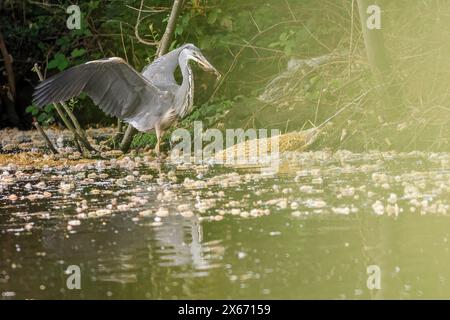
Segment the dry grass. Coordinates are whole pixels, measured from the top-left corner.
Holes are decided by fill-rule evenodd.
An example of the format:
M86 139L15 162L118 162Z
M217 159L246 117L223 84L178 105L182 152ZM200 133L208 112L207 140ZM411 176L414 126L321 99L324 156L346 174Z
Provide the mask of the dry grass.
M334 120L334 126L314 143L314 147L320 148L347 149L361 151L372 149L406 151L415 149L441 151L450 149L450 38L448 32L450 28L450 2L441 0L425 0L411 6L409 1L383 1L383 28L385 39L385 45L391 57L393 73L384 83L375 82L366 61L366 55L357 17L348 26L352 31L342 35L342 41L336 59L332 59L316 67L306 67L279 75L278 80L270 84L274 85L263 93L269 106L257 108L253 118L260 119L263 111L268 109L269 121L271 115L284 108L294 110L281 123L278 116L276 123L263 123L268 126L277 126L281 130L291 124L294 116L304 123L306 128L311 127L310 123L319 124L345 105L351 105ZM385 98L385 92L381 87L389 88L391 95L398 99L393 103ZM299 127L298 123L288 129L295 130ZM364 99L354 100L362 95Z
M313 128L308 130L296 131L291 132L274 137L251 140L246 140L215 154L215 159L222 162L226 162L229 154L234 159L249 159L253 156L258 157L263 157L267 155L292 151L305 151L316 139L321 131L319 128ZM276 148L273 144L277 144Z
M37 152L19 152L21 153L7 154L0 154L0 166L7 166L11 164L20 167L25 167L29 166L31 170L32 169L40 169L46 166L53 167L66 166L75 165L81 163L91 163L95 162L95 159L84 159L72 160L65 158L58 159L58 158Z

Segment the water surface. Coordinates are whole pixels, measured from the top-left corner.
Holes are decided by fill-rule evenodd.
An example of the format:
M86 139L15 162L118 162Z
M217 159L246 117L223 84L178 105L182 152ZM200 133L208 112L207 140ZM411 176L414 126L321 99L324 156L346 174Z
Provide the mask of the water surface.
M158 165L143 158L106 161L100 163L37 169L6 166L0 170L0 290L2 299L124 299L196 299L325 298L336 299L425 298L450 298L449 216L450 186L450 154L411 153L403 154L374 152L359 154L343 152L315 152L285 155L279 173L272 176L262 175L258 169L240 169L200 166L179 167L168 164ZM67 275L65 271L69 265L78 265L81 271L81 290L69 290L66 285ZM367 267L377 265L381 272L381 289L368 289Z

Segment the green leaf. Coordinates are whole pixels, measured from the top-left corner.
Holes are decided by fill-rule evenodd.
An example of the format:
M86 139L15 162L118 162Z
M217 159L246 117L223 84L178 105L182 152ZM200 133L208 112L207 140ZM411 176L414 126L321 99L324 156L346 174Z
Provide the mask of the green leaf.
M32 113L36 108L35 106L31 105L29 106L25 109L26 113Z
M44 111L48 113L51 113L53 111L54 107L52 104L48 104L50 105L47 105L44 107Z
M99 7L100 1L90 1L89 4L90 9L95 9Z
M188 13L184 15L181 20L183 25L186 26L188 26L191 18L191 15Z
M73 56L74 58L83 56L86 52L87 51L83 48L79 48L81 49L74 49L71 54L72 58Z
M26 112L31 114L33 116L37 115L39 112L40 111L39 108L34 105L31 105L26 108Z
M45 113L41 113L37 118L37 121L40 123L42 123L46 121L48 117L49 116Z
M47 116L49 117L45 120L45 124L47 124L47 125L52 123L55 122L55 118L52 116Z
M169 51L173 50L176 46L177 45L177 41L175 40L173 40L169 48Z
M175 31L174 32L175 36L179 36L179 35L183 34L184 28L184 26L182 24L178 24L176 27Z
M54 59L50 61L49 62L47 66L48 69L53 69L57 68L58 64L58 61Z
M231 17L230 16L226 16L222 18L220 24L223 28L224 27L230 31L232 30L233 26L233 22Z
M61 71L62 71L68 67L69 63L65 55L61 53L57 53L54 57L48 64L48 69L53 69L57 68Z
M295 43L291 41L290 41L286 43L284 51L285 51L286 55L288 55L288 56L292 54L294 46L295 46Z
M216 22L220 11L218 10L214 10L210 12L207 17L207 23L212 25L213 24Z
M61 71L65 70L69 64L70 63L66 60L62 61L61 62L58 66L58 69Z
M67 46L69 45L70 41L70 40L67 36L63 36L63 37L58 38L56 42L57 45L62 47Z
M84 35L87 36L92 36L92 31L91 33L90 29L86 28L84 31Z
M278 47L280 44L279 42L274 42L272 43L271 43L267 46L270 48Z

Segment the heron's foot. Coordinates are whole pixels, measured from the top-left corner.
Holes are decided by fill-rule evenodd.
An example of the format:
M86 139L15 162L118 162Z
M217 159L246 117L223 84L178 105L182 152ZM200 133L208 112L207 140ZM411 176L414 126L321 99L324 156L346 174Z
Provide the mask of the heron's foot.
M158 160L156 161L161 162L167 157L165 153L163 152L161 152L157 153L155 149L154 151L155 155L155 160Z
M168 157L166 156L168 155L165 151L158 149L155 145L155 149L153 150L155 155L156 159L161 160L163 160Z

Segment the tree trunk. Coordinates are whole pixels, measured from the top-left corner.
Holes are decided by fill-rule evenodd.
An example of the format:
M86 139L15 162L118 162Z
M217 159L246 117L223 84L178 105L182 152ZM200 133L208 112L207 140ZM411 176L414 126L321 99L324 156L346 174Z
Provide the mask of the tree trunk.
M7 50L1 30L0 32L0 50L4 60L6 72L7 74L8 83L12 97L15 98L16 93L14 71L12 65L13 62L11 57Z
M177 19L182 9L183 4L184 0L174 0L174 1L167 25L164 33L159 43L158 48L156 54L156 58L158 58L165 54L168 50L170 46L172 37L176 26ZM127 152L131 144L133 138L137 131L133 126L129 125L128 126L121 143L121 150L125 153Z
M384 45L383 34L381 29L372 29L372 30L367 27L367 21L369 17L367 10L369 6L377 3L377 1L369 0L357 0L359 12L366 50L367 55L369 63L374 73L378 76L383 77L391 72L391 67L390 60L387 53Z
M184 0L174 0L173 6L171 11L166 29L160 42L157 49L156 56L157 58L165 54L168 50L170 46L172 37L174 33L176 25L177 19L181 11L183 4Z
M380 89L380 94L386 106L388 106L392 111L392 107L401 105L402 101L399 82L395 80L395 77L393 73L391 61L384 44L383 34L382 29L369 29L367 25L367 21L369 17L367 10L370 5L378 5L381 9L380 1L376 0L357 0L362 29L365 45L367 57L372 70ZM384 18L382 14L381 19L382 26Z
M20 120L18 116L15 108L16 92L15 78L12 64L13 64L12 58L8 51L1 31L0 32L0 51L4 61L7 78L8 82L8 86L5 91L5 106L9 122L14 126L20 126Z

